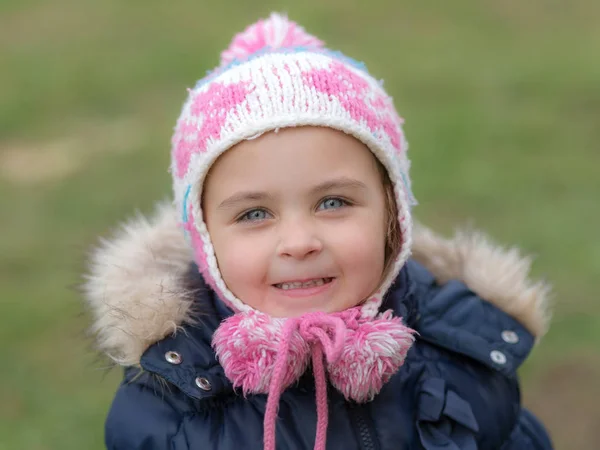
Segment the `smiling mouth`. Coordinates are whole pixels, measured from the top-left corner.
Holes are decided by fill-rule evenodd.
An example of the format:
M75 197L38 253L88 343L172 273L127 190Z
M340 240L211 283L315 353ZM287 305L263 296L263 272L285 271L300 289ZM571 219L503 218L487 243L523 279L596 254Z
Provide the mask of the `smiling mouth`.
M273 286L279 289L285 290L306 289L325 285L330 283L335 279L332 277L325 278L319 278L305 281L301 281L287 282L275 284Z

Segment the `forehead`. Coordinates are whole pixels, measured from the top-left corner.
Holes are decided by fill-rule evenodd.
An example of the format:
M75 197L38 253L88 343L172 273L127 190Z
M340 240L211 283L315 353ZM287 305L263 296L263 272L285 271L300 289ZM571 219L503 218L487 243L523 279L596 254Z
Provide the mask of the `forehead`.
M376 159L367 146L353 137L337 130L321 127L297 127L282 129L266 133L258 138L241 142L224 153L215 163L210 170L205 185L206 190L228 190L247 189L249 184L258 189L271 189L289 186L310 185L320 183L330 177L351 177L368 184L375 182L379 179Z

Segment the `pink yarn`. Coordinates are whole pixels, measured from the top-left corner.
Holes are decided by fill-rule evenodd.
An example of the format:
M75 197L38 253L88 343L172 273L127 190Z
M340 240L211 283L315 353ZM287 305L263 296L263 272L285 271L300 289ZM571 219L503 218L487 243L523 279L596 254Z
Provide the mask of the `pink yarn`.
M334 362L338 360L343 350L346 328L343 320L335 315L329 315L322 312L305 313L299 321L299 326L300 334L309 344L320 343L325 353L327 360Z
M374 319L360 318L360 308L354 308L339 313L327 314L320 312L306 314L298 318L276 319L259 312L238 313L224 321L214 334L213 346L226 375L236 387L241 387L244 393L269 393L264 422L265 450L275 450L275 422L280 397L283 391L304 373L311 357L315 377L317 416L317 432L315 449L325 449L328 416L326 370L333 386L348 399L363 402L372 399L404 362L406 355L414 340L414 331L402 324L401 318L392 316L390 311Z
M209 141L215 141L220 138L223 127L226 123L229 112L245 101L252 89L249 82L239 82L226 85L219 83L212 83L207 90L196 94L191 101L190 114L194 121L181 123L177 126L176 134L173 139L174 150L174 158L176 162L176 173L177 177L183 177L187 171L192 154L198 151L202 152L206 151ZM194 136L191 140L185 136Z
M328 408L327 385L326 377L323 362L323 355L320 347L316 345L312 347L312 362L315 381L316 395L317 419L315 442L314 450L325 450L327 433L328 417Z
M346 330L343 322L340 318L320 312L307 314L298 319L288 319L284 327L282 344L276 360L271 383L269 387L270 394L267 403L264 420L264 450L275 450L275 442L276 430L275 423L279 400L284 388L285 369L288 362L290 338L295 330L299 329L300 336L311 345L312 358L316 389L317 419L317 432L315 440L315 450L325 450L328 419L327 390L322 348L328 363L335 363L340 356L345 339Z
M288 362L291 336L292 336L298 323L296 319L292 319L285 324L282 335L281 346L279 353L276 357L269 389L271 393L268 397L265 413L264 422L264 450L275 450L276 440L276 425L275 425L280 396L285 388L286 374L286 366Z
M260 20L250 26L243 32L235 35L230 45L221 55L221 65L225 65L236 59L240 59L267 47L271 49L286 48L299 46L317 48L323 47L323 42L306 32L304 28L293 22L288 20L287 17L274 13L266 20Z
M286 353L289 359L281 382L284 389L297 380L305 371L308 365L309 346L292 328L288 339L284 330L285 321L271 318L267 315L256 311L251 311L247 313L238 313L225 320L216 331L213 337L213 346L226 375L236 388L241 388L244 394L253 393L268 393L274 373L277 357L283 346L287 346ZM290 319L289 324L293 323Z
M374 320L351 318L347 321L348 330L341 357L335 364L328 364L327 368L332 385L342 393L346 399L351 399L361 403L372 400L385 384L404 362L407 353L414 341L414 330L403 325L401 317L392 317L390 312ZM357 314L353 310L349 314Z
M183 223L183 227L189 234L191 240L194 253L194 259L207 284L218 294L221 299L225 299L226 298L224 294L219 288L215 280L211 274L209 268L207 255L204 250L204 244L197 227L195 225L195 221L192 212L192 205L190 201L188 208L187 222Z
M328 69L316 69L303 73L303 79L306 84L312 87L317 91L336 97L342 106L356 122L364 121L373 133L383 130L388 136L393 147L399 153L403 151L402 147L401 132L399 126L402 122L396 113L391 99L380 95L371 100L367 96L371 90L367 81L362 77L356 74L343 63L337 61L332 63Z

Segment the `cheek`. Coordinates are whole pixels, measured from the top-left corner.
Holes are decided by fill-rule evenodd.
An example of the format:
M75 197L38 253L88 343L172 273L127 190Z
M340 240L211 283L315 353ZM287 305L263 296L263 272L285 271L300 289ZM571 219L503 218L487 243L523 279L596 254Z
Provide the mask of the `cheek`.
M263 281L265 277L268 258L265 252L265 246L258 245L255 239L243 238L229 235L215 245L215 251L220 272L227 287L239 298L243 298L249 289Z
M346 271L351 272L356 280L360 279L363 282L378 282L383 271L385 255L385 238L380 221L366 218L362 221L358 221L345 227L338 228L333 236L337 255L338 263L342 265Z

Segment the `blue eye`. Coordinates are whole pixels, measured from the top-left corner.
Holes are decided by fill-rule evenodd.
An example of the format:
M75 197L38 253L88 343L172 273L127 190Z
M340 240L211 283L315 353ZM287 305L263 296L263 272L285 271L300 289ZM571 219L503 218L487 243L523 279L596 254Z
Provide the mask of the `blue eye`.
M269 215L266 210L262 209L254 209L248 211L242 215L236 220L239 222L245 222L243 221L252 222L259 221L267 219Z
M339 198L332 197L324 200L320 203L318 209L321 210L337 209L342 207L348 205L348 202Z

